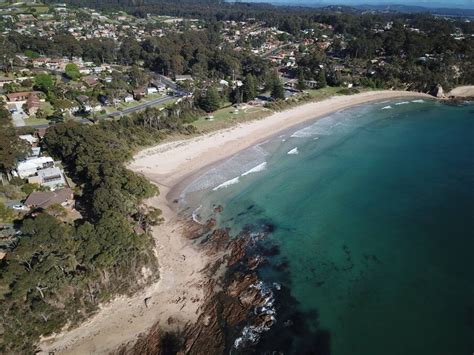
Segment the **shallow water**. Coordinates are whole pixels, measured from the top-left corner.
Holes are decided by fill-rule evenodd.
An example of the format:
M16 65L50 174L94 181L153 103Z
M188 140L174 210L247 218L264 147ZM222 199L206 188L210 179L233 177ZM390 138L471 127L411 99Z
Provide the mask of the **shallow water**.
M205 219L216 203L225 206L218 222L236 232L247 226L254 228L269 223L275 228L261 247L268 248L268 262L260 273L265 283L279 282L283 288L274 293L279 301L276 324L253 350L257 352L283 350L287 353L303 353L345 355L396 354L473 354L474 347L474 106L457 107L428 101L393 100L388 102L361 106L336 113L281 135L239 154L195 181L186 191L185 202L195 206L202 205L199 214Z

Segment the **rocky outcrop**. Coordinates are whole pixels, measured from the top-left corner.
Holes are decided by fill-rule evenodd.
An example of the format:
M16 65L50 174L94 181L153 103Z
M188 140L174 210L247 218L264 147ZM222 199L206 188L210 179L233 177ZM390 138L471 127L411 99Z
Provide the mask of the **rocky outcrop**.
M255 270L263 261L262 257L252 255L248 252L255 242L255 236L246 233L234 238L230 238L228 230L222 229L211 230L210 224L195 226L196 223L189 223L188 238L197 239L206 254L223 255L205 269L210 278L205 286L206 292L206 302L201 306L199 320L194 324L187 324L173 334L161 331L159 325L155 325L149 333L141 336L135 344L126 345L119 350L119 354L219 354L228 352L232 348L239 348L252 343L258 339L262 333L269 329L275 320L273 306L273 293L260 282ZM221 267L226 267L225 277L213 277ZM193 233L197 233L201 235L197 238Z
M444 98L445 96L445 94L443 88L439 83L433 90L432 93L432 95L438 98Z

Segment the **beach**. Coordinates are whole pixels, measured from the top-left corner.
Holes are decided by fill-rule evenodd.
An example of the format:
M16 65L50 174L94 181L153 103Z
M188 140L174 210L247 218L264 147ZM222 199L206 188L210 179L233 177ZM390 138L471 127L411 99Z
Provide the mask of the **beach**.
M455 88L448 93L448 96L452 96L454 97L461 98L474 97L474 86L470 85L472 86L460 86Z
M77 328L43 339L39 345L43 354L52 351L57 353L78 354L91 353L100 354L109 353L125 343L130 343L157 323L164 328L174 329L185 324L195 322L198 318L205 294L204 286L209 277L204 270L207 265L223 256L203 254L190 240L182 237L182 227L177 216L174 201L179 195L181 191L192 178L212 165L285 130L294 126L340 110L367 103L405 97L414 98L433 98L425 94L401 91L372 91L349 96L336 96L323 101L305 104L291 109L273 114L263 119L239 124L231 128L188 139L170 142L146 149L136 155L129 165L130 170L145 176L159 187L160 195L146 202L150 205L159 208L163 211L164 223L154 228L153 233L156 243L156 254L160 267L160 280L132 297L120 297L101 307L97 314Z

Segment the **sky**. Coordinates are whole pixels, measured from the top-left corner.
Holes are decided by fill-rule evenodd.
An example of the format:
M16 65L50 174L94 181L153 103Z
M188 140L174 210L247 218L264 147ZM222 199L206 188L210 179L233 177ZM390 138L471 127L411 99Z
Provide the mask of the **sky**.
M451 0L447 1L439 0L245 0L245 2L269 2L277 4L284 4L307 5L311 4L314 5L320 5L324 6L329 5L343 4L348 5L359 5L368 4L372 5L381 4L399 4L420 6L438 8L463 8L474 9L474 0Z

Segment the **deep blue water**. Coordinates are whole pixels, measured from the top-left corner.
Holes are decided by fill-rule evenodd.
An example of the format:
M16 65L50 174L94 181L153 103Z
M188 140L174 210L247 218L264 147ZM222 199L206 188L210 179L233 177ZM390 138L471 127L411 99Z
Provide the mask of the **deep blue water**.
M283 288L275 293L277 303L276 324L253 349L257 353L272 351L299 354L367 355L374 354L392 355L407 354L424 355L473 354L474 347L474 105L451 106L439 102L395 101L362 106L333 114L305 127L300 127L245 152L214 169L201 179L218 185L227 179L231 182L199 199L203 206L200 211L204 216L214 203L225 206L218 223L237 232L248 225L258 229L262 224L271 224L275 228L261 246L267 249L267 263L260 271L261 278L269 285L277 281ZM262 168L250 174L239 176L256 165Z

